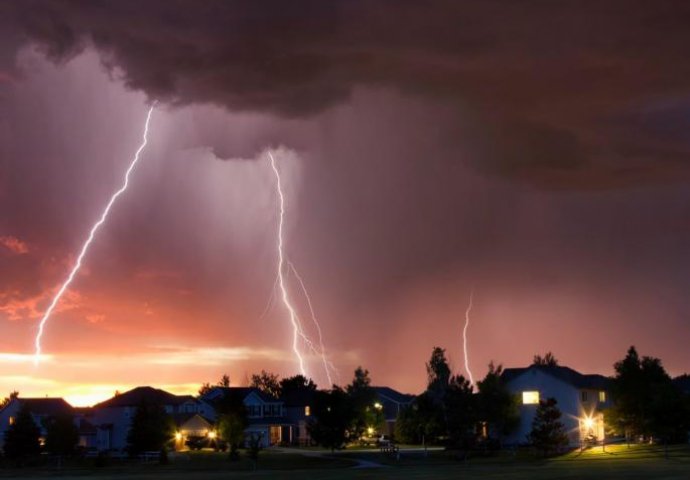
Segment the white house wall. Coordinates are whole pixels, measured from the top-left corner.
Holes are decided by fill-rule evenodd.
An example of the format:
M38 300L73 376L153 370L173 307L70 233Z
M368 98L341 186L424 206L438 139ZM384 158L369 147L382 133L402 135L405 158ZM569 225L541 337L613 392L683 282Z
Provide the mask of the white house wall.
M523 444L528 442L527 437L532 428L532 423L538 404L522 405L522 391L538 391L540 399L555 398L557 402L557 406L562 414L561 421L567 430L571 445L579 444L579 427L580 405L579 400L580 390L573 386L553 376L536 369L529 369L507 383L507 388L513 393L519 396L520 423L515 432L505 438L505 444Z

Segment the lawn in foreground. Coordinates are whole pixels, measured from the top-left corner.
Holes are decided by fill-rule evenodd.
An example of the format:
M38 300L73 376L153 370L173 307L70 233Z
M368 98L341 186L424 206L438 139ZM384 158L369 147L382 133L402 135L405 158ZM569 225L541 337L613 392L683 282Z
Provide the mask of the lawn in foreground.
M480 458L463 461L452 455L441 452L428 457L416 456L407 459L403 457L400 462L387 460L376 453L359 452L331 457L304 456L292 453L262 452L257 471L251 471L247 460L231 463L221 456L211 454L193 455L183 464L179 458L173 465L129 465L118 467L109 467L104 470L86 469L79 471L2 471L1 475L24 478L42 478L58 476L65 480L89 478L99 480L150 480L156 478L179 480L197 479L202 480L229 479L322 479L327 480L352 479L449 479L453 478L476 479L537 480L580 479L685 480L690 478L690 449L686 447L675 447L669 450L669 457L665 459L663 449L658 447L634 446L629 449L625 446L607 447L608 453L602 453L600 448L570 454L550 460L537 459L533 457L505 456L498 458ZM376 461L377 457L384 466L377 468L350 468L357 459Z

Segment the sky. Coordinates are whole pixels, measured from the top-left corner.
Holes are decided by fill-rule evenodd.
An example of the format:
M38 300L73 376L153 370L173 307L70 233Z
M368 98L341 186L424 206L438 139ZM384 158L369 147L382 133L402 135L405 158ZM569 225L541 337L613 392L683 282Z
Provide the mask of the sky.
M508 367L527 366L534 355L552 351L561 363L584 373L610 374L631 344L642 354L660 357L671 375L689 371L690 183L690 5L682 1L536 1L313 1L25 1L1 0L0 11L0 392L18 389L23 396L61 396L85 406L137 385L151 385L187 394L227 373L237 386L262 369L286 376L298 373L288 312L276 298L278 199L267 153L274 151L285 194L285 253L305 282L321 326L327 357L339 371L333 381L346 384L359 364L369 370L374 383L417 394L426 386L425 364L434 346L444 347L455 372L463 374L462 329L471 290L475 294L468 339L470 366L476 379L484 376L490 360ZM119 184L141 140L146 113L155 100L148 143L129 185L95 239L82 268L45 329L42 363L33 365L33 344L40 318L72 266L90 228ZM310 337L318 336L293 274L289 291ZM308 372L321 387L329 386L320 357L305 352Z

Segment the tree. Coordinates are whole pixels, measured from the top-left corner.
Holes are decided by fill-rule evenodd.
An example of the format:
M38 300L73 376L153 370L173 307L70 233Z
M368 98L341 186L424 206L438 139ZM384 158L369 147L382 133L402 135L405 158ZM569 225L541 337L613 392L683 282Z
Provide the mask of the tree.
M562 414L557 406L557 402L553 397L539 402L532 424L532 429L528 437L533 446L543 452L545 456L568 445L568 439L565 427L560 420Z
M461 375L451 377L444 399L444 403L446 412L447 432L450 445L457 447L464 448L472 446L476 437L475 432L475 428L477 420L476 413L476 401L471 384Z
M371 387L371 380L369 376L369 371L359 366L354 372L354 377L352 383L346 387L346 391L349 397L351 403L353 416L352 423L349 427L349 432L350 440L356 440L361 438L365 431L370 428L377 430L381 427L384 421L383 412L377 406L378 395L375 390Z
M533 356L533 361L532 365L538 366L553 367L558 366L558 361L555 357L552 352L548 351L543 357L537 354Z
M436 403L440 405L448 387L451 375L451 370L445 355L445 349L438 347L434 347L429 361L426 365L427 374L428 378L427 391Z
M227 374L223 374L217 385L217 386L224 387L230 387L231 383L230 378Z
M477 382L478 393L477 398L479 420L486 423L488 436L500 442L500 438L513 432L519 425L520 418L518 397L510 392L502 381L503 368L500 364L496 367L492 361L488 367L488 371L483 380Z
M304 391L308 391L312 392L317 390L317 385L311 380L300 374L294 376L281 379L280 382L280 391L283 396L296 392Z
M16 461L20 464L23 459L40 453L40 443L39 445L40 430L33 420L31 413L26 406L22 406L17 414L13 423L9 427L5 433L4 440L4 452L7 457Z
M134 455L147 451L158 451L164 448L169 441L173 438L175 426L170 416L166 413L164 408L160 405L142 402L137 408L130 427L127 438L127 448L130 455Z
M217 384L212 386L209 382L204 382L200 387L198 391L198 395L201 396L205 395L212 390L215 386L222 387L226 387L224 388L230 387L231 382L230 378L227 374L223 374Z
M400 412L397 418L395 426L395 435L397 440L404 443L432 443L439 437L444 435L445 431L445 422L440 410L428 392L424 392L416 398L411 405Z
M327 392L323 391L319 391L315 392L315 399L314 403L313 414L307 428L313 440L317 443L326 448L333 450L342 448L348 437L348 428L351 424L354 416L351 404L347 393L339 387L335 386L332 390Z
M614 405L609 414L610 422L614 428L629 438L634 435L640 435L651 438L658 437L666 442L685 441L690 422L687 403L684 398L682 392L678 389L664 369L659 359L646 356L641 359L633 345L628 351L625 358L614 365L616 375L613 381L613 390Z
M14 390L6 397L0 401L0 410L4 408L6 406L14 399L18 398L19 394L19 392L15 390Z
M263 369L260 374L253 374L251 378L250 386L258 389L265 393L277 398L281 396L281 390L278 375L267 372Z
M46 427L47 431L45 443L45 449L50 453L56 455L70 455L75 452L75 448L79 440L79 433L72 416L68 415L62 415L49 419Z
M208 382L204 382L200 387L198 391L198 394L200 397L205 395L211 391L213 387Z
M248 416L247 411L241 396L227 393L215 405L216 409L219 414L218 421L218 431L220 438L224 440L229 445L230 458L234 460L238 458L238 450L244 442L245 438L244 431L248 425Z

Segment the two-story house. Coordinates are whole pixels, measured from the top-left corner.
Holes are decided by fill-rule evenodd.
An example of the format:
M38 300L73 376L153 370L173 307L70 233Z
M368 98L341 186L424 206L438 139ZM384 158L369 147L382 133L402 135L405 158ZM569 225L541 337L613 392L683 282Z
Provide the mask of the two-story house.
M128 432L137 409L142 404L162 406L177 424L175 448L183 448L185 438L189 436L214 435L212 423L216 413L210 404L189 395L175 395L162 390L147 386L134 389L117 395L110 399L95 405L87 415L87 419L96 429L96 448L100 451L117 450L121 451L126 449Z
M284 402L256 388L250 387L213 387L201 397L201 400L211 405L216 405L224 399L233 398L242 402L246 408L249 424L245 431L245 438L256 437L260 438L261 445L266 447L283 443L293 443L296 439L294 426L286 416Z
M601 375L584 375L568 367L558 366L543 366L533 365L526 368L508 368L503 371L502 380L510 391L517 395L520 403L520 426L504 440L506 444L527 444L527 437L531 430L534 417L539 401L554 398L557 402L557 406L562 413L561 421L566 428L571 445L580 445L587 437L602 440L604 436L604 420L603 409L610 407L609 389L610 379Z
M23 398L15 397L0 411L0 448L4 443L4 435L7 430L14 422L19 412L22 408L27 408L31 415L34 422L39 428L41 433L40 441L44 443L45 439L47 422L52 418L60 416L75 416L75 409L62 398Z
M405 394L401 393L389 387L381 386L377 386L373 387L377 394L378 400L375 407L380 408L383 414L386 424L386 428L383 434L394 435L395 423L401 411L410 406L415 399L415 395Z

